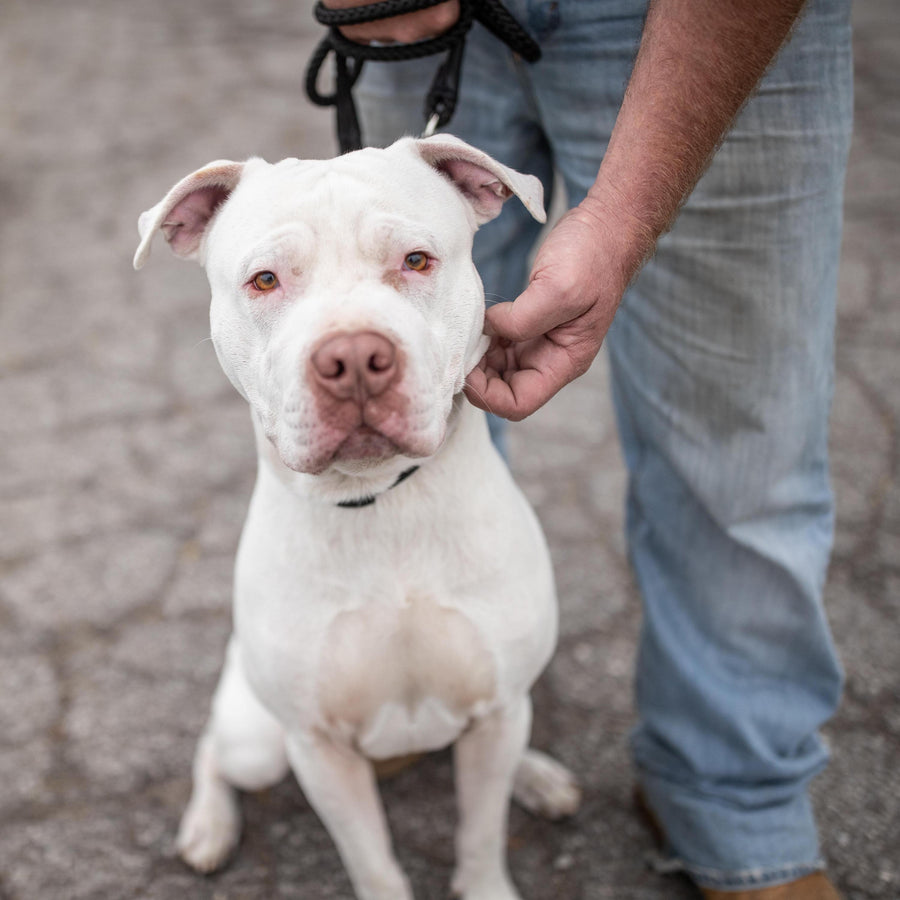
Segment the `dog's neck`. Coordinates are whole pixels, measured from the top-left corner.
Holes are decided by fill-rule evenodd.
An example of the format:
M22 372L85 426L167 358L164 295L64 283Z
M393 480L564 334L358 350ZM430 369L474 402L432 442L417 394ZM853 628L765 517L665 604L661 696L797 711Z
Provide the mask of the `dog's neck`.
M461 424L467 417L483 415L469 404L461 392L455 397L448 420L445 438L435 454L424 458L416 458L400 455L359 468L347 466L348 471L333 465L320 474L314 475L296 472L285 465L254 419L257 446L261 466L265 466L283 484L293 493L314 502L350 510L369 505L386 492L394 488L402 489L401 483L411 476L417 479L436 464L445 465L452 457Z

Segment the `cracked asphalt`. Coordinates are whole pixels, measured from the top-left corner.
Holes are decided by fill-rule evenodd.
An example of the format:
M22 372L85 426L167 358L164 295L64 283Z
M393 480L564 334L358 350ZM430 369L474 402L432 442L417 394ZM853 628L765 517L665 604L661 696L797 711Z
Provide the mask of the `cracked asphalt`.
M0 7L0 896L1 900L348 898L349 885L329 839L293 781L245 798L246 836L234 863L215 877L196 877L175 858L172 839L189 789L190 758L208 706L227 638L232 558L255 473L247 410L219 371L208 336L206 283L202 271L158 251L140 276L131 270L136 217L182 175L216 157L332 156L331 114L312 108L301 93L303 67L318 33L306 0L160 0L148 4L132 0L7 0ZM843 707L827 729L834 760L813 788L830 870L848 900L900 899L900 166L900 14L894 0L864 0L856 5L856 132L847 187L832 444L833 476L839 507L836 547L825 599L848 677ZM585 786L584 807L572 821L551 825L514 809L510 831L510 866L527 900L687 900L695 895L685 880L657 875L644 863L653 843L633 813L626 741L632 719L631 674L640 612L621 537L624 479L602 361L512 434L513 467L544 522L556 565L563 620L559 651L536 690L535 743L569 763ZM452 861L453 802L449 755L440 753L384 783L383 791L399 856L421 898L446 897Z

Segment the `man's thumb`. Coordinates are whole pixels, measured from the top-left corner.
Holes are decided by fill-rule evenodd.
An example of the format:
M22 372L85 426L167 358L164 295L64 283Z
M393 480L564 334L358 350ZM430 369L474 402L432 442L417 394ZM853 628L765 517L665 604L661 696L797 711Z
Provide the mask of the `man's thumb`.
M545 334L562 322L557 318L559 312L553 295L546 282L535 279L515 301L496 304L486 311L485 326L485 334L502 337L514 342L526 341Z

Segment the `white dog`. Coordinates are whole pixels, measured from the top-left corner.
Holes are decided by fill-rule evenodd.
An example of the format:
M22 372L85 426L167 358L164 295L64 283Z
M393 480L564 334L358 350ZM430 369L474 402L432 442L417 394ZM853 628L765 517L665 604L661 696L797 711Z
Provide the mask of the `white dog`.
M403 139L386 150L366 149L330 161L214 162L183 179L140 220L136 268L145 263L155 231L162 230L175 254L202 262L211 284L211 334L222 368L251 407L259 455L258 477L236 563L233 637L194 765L194 788L178 834L182 857L197 870L210 871L222 864L240 837L238 789L256 790L275 784L292 768L306 795L332 835L360 900L409 900L413 893L392 852L371 762L454 744L460 815L453 889L467 900L516 900L505 862L507 807L512 790L526 806L553 817L574 812L579 791L564 767L526 747L530 726L530 688L553 653L557 628L555 594L547 550L537 520L490 442L483 414L464 401L464 378L483 353L483 290L471 258L472 235L513 193L543 222L541 183L509 169L455 138L440 136L424 140Z

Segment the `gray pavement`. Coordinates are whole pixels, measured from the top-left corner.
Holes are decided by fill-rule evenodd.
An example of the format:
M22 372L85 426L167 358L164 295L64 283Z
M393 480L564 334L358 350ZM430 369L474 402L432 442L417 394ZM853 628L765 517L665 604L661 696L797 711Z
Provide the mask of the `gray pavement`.
M228 601L232 558L253 478L254 458L245 406L220 374L208 340L205 276L158 249L147 271L131 271L136 216L186 171L217 157L331 155L331 116L308 106L300 90L303 66L318 32L305 2L204 0L5 1L0 7L0 685L0 899L77 900L84 898L347 898L350 890L331 843L293 781L245 799L247 834L235 862L214 878L193 876L173 856L173 834L188 791L191 753L207 709L229 627ZM825 849L836 880L849 900L900 898L900 590L900 361L900 17L894 0L862 0L857 5L857 128L848 187L832 448L840 519L826 602L849 678L841 711L827 729L835 759L814 787ZM602 363L513 434L514 468L545 523L557 567L562 610L561 648L536 691L535 741L573 766L585 785L585 806L574 820L556 826L513 811L510 863L526 898L685 900L695 895L685 881L656 875L644 865L653 843L633 814L626 737L633 715L629 689L640 607L624 556L621 520L624 483ZM420 898L446 897L453 852L450 757L440 753L383 786L398 851Z

